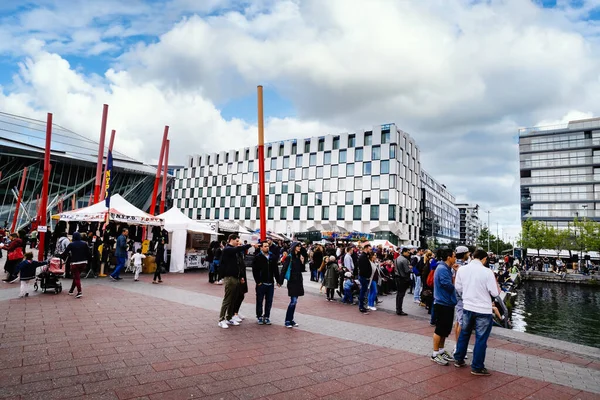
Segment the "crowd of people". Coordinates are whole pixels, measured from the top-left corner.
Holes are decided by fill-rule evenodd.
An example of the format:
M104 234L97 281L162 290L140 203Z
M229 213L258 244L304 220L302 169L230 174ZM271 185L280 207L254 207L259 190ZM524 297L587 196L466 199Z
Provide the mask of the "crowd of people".
M108 271L114 264L114 269L110 276L110 280L117 281L122 279L120 275L128 263L132 263L134 274L134 280L138 282L142 267L142 263L146 255L142 253L142 229L138 227L112 223L107 224L78 222L68 224L61 220L56 226L54 232L49 231L45 236L43 262L33 261L33 249L38 248L37 235L31 234L31 227L15 232L9 233L6 227L0 229L0 259L6 251L6 259L4 267L6 278L2 280L7 283L21 282L21 291L19 297L27 297L31 289L31 283L36 277L36 269L46 265L51 258L59 259L66 277L73 278L72 286L67 294L82 298L81 276L85 273L94 277L98 276L102 264ZM169 241L167 232L159 228L152 228L152 239L146 254L155 254L156 268L153 279L154 284L162 283L161 271L165 261L165 244ZM134 234L130 235L132 229Z
M484 365L488 337L491 331L494 308L492 300L500 294L500 286L490 264L490 255L482 250L472 251L465 246L459 246L455 250L440 248L434 256L432 250L404 248L398 251L380 246L373 248L370 244L341 246L319 244L312 246L298 242L288 244L267 240L257 244L242 244L237 234L230 234L227 242L211 244L211 264L210 282L217 284L222 281L225 291L219 318L218 326L224 329L240 325L245 318L238 312L248 290L247 267L251 267L256 292L256 320L259 325L271 325L271 311L275 285L280 287L286 282L290 300L283 325L288 328L299 326L293 316L300 297L304 295L303 272L310 271L310 281L320 282L328 302L335 301L336 293L343 304L358 305L358 313L367 314L376 310L382 296L395 295L395 310L397 315L406 316L403 305L407 290L412 296L412 300L426 308L431 315L430 324L434 326L432 360L441 365L454 364L457 368L466 365L468 343L474 331L476 339L470 371L475 375L484 376L491 375ZM454 330L458 345L451 353L445 349L445 340Z

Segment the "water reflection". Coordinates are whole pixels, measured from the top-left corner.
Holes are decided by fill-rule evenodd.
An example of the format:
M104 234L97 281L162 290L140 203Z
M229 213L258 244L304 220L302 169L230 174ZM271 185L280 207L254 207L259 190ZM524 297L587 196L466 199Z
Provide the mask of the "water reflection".
M600 348L600 288L565 284L540 282L525 282L523 286L517 290L518 294L512 311L513 329L516 330Z

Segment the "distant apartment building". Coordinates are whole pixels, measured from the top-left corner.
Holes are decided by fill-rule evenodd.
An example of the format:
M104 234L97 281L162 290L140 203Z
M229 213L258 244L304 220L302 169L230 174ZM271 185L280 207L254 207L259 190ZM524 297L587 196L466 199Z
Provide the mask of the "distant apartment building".
M455 203L455 197L447 189L445 185L439 183L429 174L421 168L421 245L431 247L433 243L446 244L453 242L458 243L460 240L460 223L459 210Z
M519 136L521 206L521 221L529 219L543 221L550 225L558 227L567 227L575 217L600 220L600 117L591 119L571 121L567 124L520 129Z
M477 240L480 234L481 223L479 217L479 205L475 204L455 204L459 211L459 219L460 223L459 228L459 244L463 244L469 246L474 246L477 244Z
M325 231L374 233L376 238L389 240L394 244L419 245L420 231L420 151L413 138L394 124L375 126L372 130L269 143L265 145L265 176L267 184L267 230L280 233L315 231ZM234 221L253 230L259 229L258 168L257 146L215 153L189 156L186 166L175 171L173 197L176 206L192 218L206 220L225 220Z

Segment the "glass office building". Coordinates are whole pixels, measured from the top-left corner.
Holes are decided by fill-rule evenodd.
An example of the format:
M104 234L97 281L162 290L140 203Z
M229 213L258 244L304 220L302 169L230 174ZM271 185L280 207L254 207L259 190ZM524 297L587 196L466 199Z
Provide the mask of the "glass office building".
M540 220L557 227L567 227L575 217L600 220L600 118L571 121L568 124L521 129L519 135L521 206L521 220Z
M422 217L421 234L421 244L424 248L430 243L436 242L442 244L448 244L452 242L458 243L460 239L459 232L460 221L458 208L455 204L455 197L450 193L445 185L439 183L423 169L421 171L421 185L422 189L421 212Z
M24 167L28 168L17 227L25 226L37 215L38 197L42 187L46 122L0 112L0 224L10 226L13 219L17 196ZM51 165L48 202L48 214L57 213L60 209L65 210L87 206L94 190L97 160L98 143L54 124L51 147ZM113 151L113 193L118 193L137 207L148 209L152 193L156 169L117 151Z

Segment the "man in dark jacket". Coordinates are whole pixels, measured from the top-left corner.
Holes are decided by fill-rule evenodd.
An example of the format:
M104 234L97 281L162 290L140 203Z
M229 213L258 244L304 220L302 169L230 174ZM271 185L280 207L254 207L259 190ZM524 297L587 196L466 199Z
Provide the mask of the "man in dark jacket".
M218 326L225 329L232 325L239 325L239 321L233 320L233 312L240 289L240 285L246 284L244 277L245 277L244 252L253 246L249 244L241 246L238 234L230 234L228 238L228 243L223 250L219 267L219 274L224 283L225 289L225 293L221 308Z
M410 274L411 270L408 258L410 253L410 249L403 248L399 257L395 261L394 277L396 284L397 291L396 302L396 314L403 316L408 315L403 310L403 301L407 290L411 284Z
M269 242L263 241L260 247L260 252L253 258L252 271L256 286L256 310L257 320L259 325L271 325L270 316L274 293L274 283L279 281L279 271L277 263L279 261L269 252ZM263 300L265 301L264 314L263 313Z
M109 277L113 280L121 280L122 278L118 277L125 264L127 260L128 253L127 252L127 243L128 229L124 228L121 235L117 239L115 250L115 255L117 262L115 269Z
M364 304L366 295L369 289L369 284L372 273L372 267L369 259L372 249L370 244L368 244L363 247L363 251L359 257L358 262L358 276L361 287L360 289L359 298L358 305L359 303L359 311L362 313L369 313Z
M75 287L77 287L78 292L76 298L82 298L82 292L80 276L81 272L85 270L88 264L91 260L91 253L87 243L82 240L80 232L73 232L73 240L67 247L60 257L63 259L70 257L71 271L74 279L68 294L73 296Z

